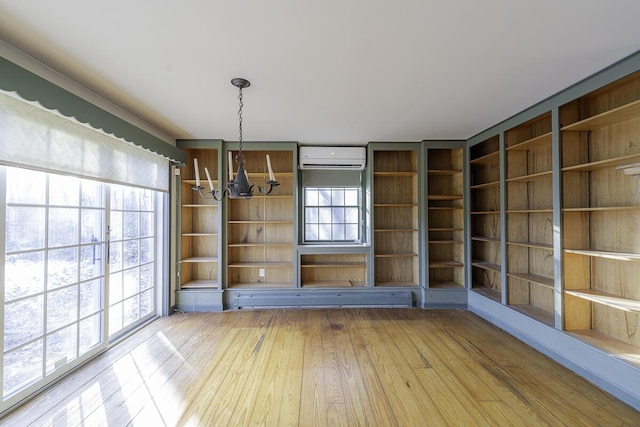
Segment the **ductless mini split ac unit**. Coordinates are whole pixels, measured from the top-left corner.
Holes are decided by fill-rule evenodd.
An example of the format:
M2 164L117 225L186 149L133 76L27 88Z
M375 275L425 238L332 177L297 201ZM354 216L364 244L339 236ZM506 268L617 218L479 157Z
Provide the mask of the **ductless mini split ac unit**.
M316 146L302 146L299 150L299 169L343 170L363 170L366 165L366 151L364 147L338 147Z

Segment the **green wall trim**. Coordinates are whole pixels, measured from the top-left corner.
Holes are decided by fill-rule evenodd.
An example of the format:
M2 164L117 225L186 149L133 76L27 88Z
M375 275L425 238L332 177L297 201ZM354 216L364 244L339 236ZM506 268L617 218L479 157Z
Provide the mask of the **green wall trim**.
M186 155L183 151L159 138L137 127L82 98L15 64L5 58L0 57L0 89L10 93L16 93L24 100L37 102L48 110L57 111L65 117L72 118L93 128L127 141L137 146L155 153L172 161L181 164L186 163Z

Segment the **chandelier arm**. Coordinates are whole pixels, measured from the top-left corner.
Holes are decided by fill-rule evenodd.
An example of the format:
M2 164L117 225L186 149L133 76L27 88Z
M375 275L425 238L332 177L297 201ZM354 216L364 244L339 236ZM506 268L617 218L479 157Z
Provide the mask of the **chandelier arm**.
M198 193L200 198L205 199L211 199L203 194L204 187L200 186L194 186L193 188L192 186L192 190L197 192Z
M224 188L222 188L218 190L212 190L212 196L214 200L218 201L218 202L223 200L224 198L230 194L228 189Z

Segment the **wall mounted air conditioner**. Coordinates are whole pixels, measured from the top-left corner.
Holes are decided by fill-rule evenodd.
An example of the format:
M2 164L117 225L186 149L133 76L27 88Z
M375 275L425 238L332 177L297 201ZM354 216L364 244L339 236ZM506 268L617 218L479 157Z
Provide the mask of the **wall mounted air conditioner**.
M316 146L302 146L299 150L299 169L349 170L363 170L366 165L366 152L365 147L338 147Z

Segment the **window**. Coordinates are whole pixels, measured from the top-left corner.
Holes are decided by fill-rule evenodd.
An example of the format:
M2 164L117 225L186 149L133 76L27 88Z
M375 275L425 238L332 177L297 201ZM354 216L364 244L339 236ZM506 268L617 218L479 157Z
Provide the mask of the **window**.
M4 203L0 202L0 219L4 218L4 240L0 242L0 248L4 248L5 257L0 267L0 276L4 282L0 294L3 304L3 315L0 319L3 336L3 348L0 369L2 388L2 403L0 407L4 408L105 348L109 341L130 330L156 313L158 265L156 252L160 215L158 192L150 190L13 167L0 166L0 197L4 198ZM106 239L107 228L111 230L109 243ZM106 254L110 254L107 265Z
M103 183L9 167L5 169L6 179L4 288L3 349L3 398L9 396L84 355L103 342L101 327L104 314L101 298L105 269L100 258L104 241L105 202Z
M153 191L131 187L112 185L110 189L111 197L110 209L109 294L109 336L111 337L149 315L155 313L154 279L155 275L155 219Z
M309 242L360 242L360 189L356 187L304 187L304 241Z

